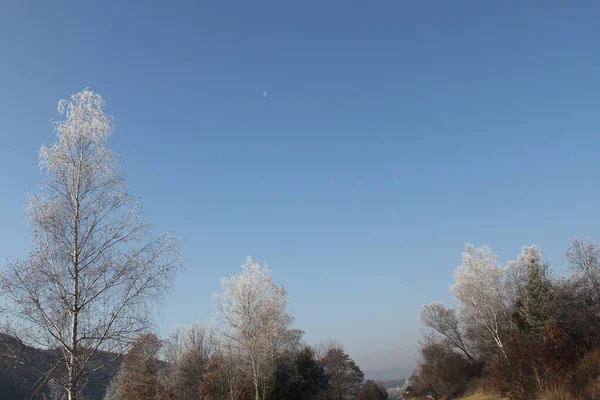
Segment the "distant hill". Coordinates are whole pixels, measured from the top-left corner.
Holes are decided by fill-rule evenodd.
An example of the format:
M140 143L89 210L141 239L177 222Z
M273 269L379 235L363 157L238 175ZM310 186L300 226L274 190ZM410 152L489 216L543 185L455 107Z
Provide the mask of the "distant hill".
M407 379L403 378L402 379L384 380L376 380L375 382L380 386L386 389L401 387Z
M410 376L413 371L412 365L409 365L400 361L395 365L392 365L392 362L387 361L386 363L378 366L376 365L370 365L364 368L361 368L365 374L366 379L370 379L374 381L380 381L399 380L404 377Z
M47 385L39 385L45 372L49 371L54 363L53 350L46 350L38 349L25 345L16 338L0 333L0 391L2 400L8 400L41 399L48 391ZM84 395L88 400L102 400L109 379L117 373L121 362L121 357L115 354L107 353L98 353L99 357L106 357L110 360L114 360L105 368L91 374Z

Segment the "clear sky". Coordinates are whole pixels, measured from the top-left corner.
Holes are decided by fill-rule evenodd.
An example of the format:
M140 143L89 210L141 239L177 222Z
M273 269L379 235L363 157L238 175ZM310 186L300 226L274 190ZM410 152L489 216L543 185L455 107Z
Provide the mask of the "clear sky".
M211 294L219 289L219 278L238 271L248 254L271 267L276 282L285 285L297 328L304 329L309 343L336 338L372 377L406 375L415 365L420 305L437 299L452 303L449 288L465 242L490 245L506 261L517 256L522 245L538 243L557 273L565 273L564 249L570 236L598 238L600 122L600 8L597 2L383 1L226 2L222 1L71 1L0 1L0 259L12 259L26 254L30 241L24 211L27 196L42 179L36 162L39 145L54 140L50 118L56 118L56 101L88 86L103 96L118 128L110 143L121 155L132 193L143 198L146 218L160 228L178 232L189 267L179 278L158 325L164 335L174 324L208 320L212 317Z

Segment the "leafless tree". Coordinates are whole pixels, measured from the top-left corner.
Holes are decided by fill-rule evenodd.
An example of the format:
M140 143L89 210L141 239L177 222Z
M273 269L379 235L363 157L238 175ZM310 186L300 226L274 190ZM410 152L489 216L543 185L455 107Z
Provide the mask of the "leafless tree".
M594 294L594 299L597 304L600 303L600 246L590 240L581 240L573 237L570 241L566 256L574 276L574 277L587 285Z
M107 139L113 132L113 119L104 112L104 103L100 95L86 89L59 103L59 112L65 117L56 123L57 140L53 145L42 145L39 156L40 166L47 178L39 193L30 198L27 211L34 235L34 245L28 257L8 264L0 279L4 309L20 339L33 346L56 349L56 368L66 374L57 382L64 388L69 400L81 399L79 391L86 375L103 366L108 352L122 352L136 335L147 329L153 304L161 300L169 288L175 273L183 264L177 240L170 235L154 236L151 226L142 219L140 204L129 194L115 154L107 145Z
M240 274L234 275L229 278L223 278L221 284L223 292L214 296L214 303L218 314L220 331L223 337L223 344L233 347L226 351L241 356L238 366L246 375L252 379L255 391L255 399L259 400L272 371L275 359L284 345L292 319L288 312L285 291L273 281L269 270L266 266L262 267L249 257Z
M499 352L506 356L504 348L505 331L510 322L509 316L512 298L507 297L505 270L500 267L497 257L488 246L479 248L467 243L463 256L463 263L455 270L455 282L451 289L460 302L460 309L461 317L470 327L472 333L482 339L492 341Z
M204 373L208 366L211 357L216 349L216 343L212 330L197 323L194 323L188 326L176 326L172 331L165 343L165 359L168 364L169 371L167 384L170 392L176 398L182 400L193 400L198 398L198 390L203 380Z
M322 341L315 346L315 357L318 359L323 359L331 349L340 349L344 350L344 348L342 344L335 340L331 339L331 340Z
M435 302L423 305L420 316L423 324L440 334L454 347L458 349L472 362L476 361L470 346L466 337L466 333L458 317L455 309L446 307L440 302Z
M447 398L453 397L458 394L464 387L469 376L468 363L464 358L453 350L447 341L440 340L439 336L429 334L425 334L423 340L419 342L421 359L419 363L419 374L420 378L427 386L431 385L436 395L440 397Z

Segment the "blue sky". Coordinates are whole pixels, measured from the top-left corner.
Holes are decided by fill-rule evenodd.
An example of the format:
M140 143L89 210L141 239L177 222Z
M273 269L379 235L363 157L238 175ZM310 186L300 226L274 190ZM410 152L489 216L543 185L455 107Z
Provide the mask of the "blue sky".
M43 180L36 163L39 146L52 141L56 101L88 86L103 95L118 127L110 145L120 153L132 194L143 198L146 218L160 228L178 232L189 266L179 277L158 326L164 334L175 324L211 319L211 294L219 289L219 278L238 271L247 254L271 266L275 280L286 287L297 327L305 330L308 342L337 338L365 370L382 377L405 374L415 365L420 305L437 299L453 303L448 289L465 242L491 245L504 261L516 257L522 245L538 243L557 273L565 274L564 251L569 237L598 237L600 89L599 6L593 2L384 2L217 2L0 2L0 259L13 259L26 254L30 241L24 211L27 196Z

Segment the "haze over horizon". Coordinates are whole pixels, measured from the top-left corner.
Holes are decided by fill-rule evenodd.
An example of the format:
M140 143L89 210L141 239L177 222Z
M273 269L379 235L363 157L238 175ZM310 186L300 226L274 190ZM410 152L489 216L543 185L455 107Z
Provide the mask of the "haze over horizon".
M31 241L23 207L42 179L38 166L38 147L55 139L49 119L56 118L56 102L88 86L102 95L116 124L116 133L108 142L120 155L131 193L143 200L145 218L160 228L177 232L189 267L179 275L156 326L163 336L175 325L211 321L211 294L219 290L219 278L238 272L248 254L271 268L275 281L285 287L296 328L304 330L309 344L334 339L343 345L370 378L390 379L408 376L416 364L420 306L435 299L454 304L448 288L466 242L490 245L504 262L516 258L524 244L536 243L559 276L567 271L563 253L571 236L598 238L596 211L600 115L597 110L599 95L598 3L558 4L539 1L515 6L504 3L405 4L386 0L376 5L359 2L304 2L294 5L271 1L235 4L183 2L26 3L6 0L0 7L0 132L1 138L0 255L9 261L27 254Z

